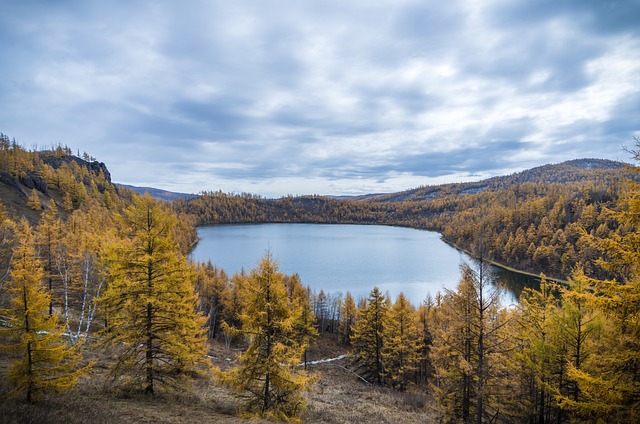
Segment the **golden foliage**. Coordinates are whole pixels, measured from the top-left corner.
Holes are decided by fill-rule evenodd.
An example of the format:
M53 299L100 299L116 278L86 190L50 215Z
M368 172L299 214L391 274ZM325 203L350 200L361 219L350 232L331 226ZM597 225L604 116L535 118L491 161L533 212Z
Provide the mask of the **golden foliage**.
M302 355L307 346L307 339L299 327L303 310L294 298L289 298L284 282L284 275L278 271L278 266L268 252L250 274L245 288L245 307L241 317L242 327L240 333L249 340L249 347L239 356L239 367L220 374L221 381L238 393L246 402L247 411L276 419L295 420L306 406L301 393L310 381L305 372L296 369Z
M175 385L206 363L206 336L203 327L206 319L196 311L197 298L195 294L193 272L186 259L172 239L172 231L175 226L175 216L163 206L155 202L148 196L134 198L134 204L127 209L122 224L122 238L108 248L109 285L101 300L109 324L101 334L107 343L124 347L114 371L114 377L127 375L135 387L143 386L145 393L153 394L157 383Z
M46 393L67 390L73 387L79 378L89 371L90 365L80 367L81 353L81 344L71 348L64 340L64 329L58 322L57 315L48 315L49 295L42 283L44 273L40 263L36 256L32 231L27 221L23 219L18 226L18 240L12 264L11 279L5 286L11 302L9 307L2 310L2 315L8 318L7 327L3 327L2 331L8 334L12 342L1 347L5 350L18 353L19 357L12 362L7 378L14 388L11 394L22 397L28 402L36 401Z

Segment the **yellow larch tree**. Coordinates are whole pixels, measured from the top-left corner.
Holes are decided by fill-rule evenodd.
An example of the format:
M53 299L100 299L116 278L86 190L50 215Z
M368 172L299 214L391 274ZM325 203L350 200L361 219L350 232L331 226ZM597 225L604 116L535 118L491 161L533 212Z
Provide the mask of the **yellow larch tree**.
M341 334L343 342L350 345L354 326L355 326L357 313L357 308L353 297L351 293L347 291L340 305L340 316L339 333Z
M206 364L206 335L203 327L206 318L196 312L197 297L194 290L193 271L171 236L176 218L169 209L147 195L143 197L135 196L132 205L125 211L122 240L110 248L108 254L109 284L101 299L109 322L102 334L106 342L123 348L113 372L114 379L121 376L126 377L125 383L144 390L145 394L154 394L158 383L175 386Z
M593 295L589 277L585 276L581 269L577 269L570 278L568 287L562 287L562 303L555 324L559 331L561 343L566 347L566 360L568 380L563 387L556 387L557 393L556 397L560 407L573 413L575 418L583 418L588 420L596 417L584 408L588 402L585 396L585 387L580 384L579 377L588 368L590 359L599 354L598 347L603 324L601 315L593 306L591 300Z
M599 315L599 327L590 333L584 344L586 349L580 355L580 363L569 363L568 374L574 384L572 393L561 398L561 405L576 416L585 420L619 422L640 422L640 188L640 184L628 181L617 211L608 211L617 228L617 232L608 237L593 240L606 254L597 262L614 276L609 279L598 279L589 277L579 270L571 277L575 284L580 284L581 290L568 292L568 298L574 305L581 305L583 309L591 314L584 318L591 320L590 315ZM640 160L640 152L633 152L635 160ZM636 144L640 149L640 138Z
M417 316L414 308L402 292L400 293L390 310L388 324L385 329L383 355L385 366L385 374L388 382L395 390L404 391L413 377L420 360L420 334L417 325Z
M542 274L539 289L525 288L520 296L517 307L515 337L520 341L519 346L514 352L514 373L521 381L520 387L522 391L518 395L517 403L514 408L519 412L520 416L525 417L531 422L541 423L550 422L561 414L556 399L556 392L566 378L566 345L561 339L561 331L557 325L559 310L559 298L557 294L558 288L556 284L549 282Z
M511 318L509 313L500 307L500 291L493 283L489 265L486 261L478 260L476 268L464 263L461 267L462 277L455 291L447 289L442 305L442 314L431 355L436 372L433 383L434 395L442 410L442 415L446 420L475 421L480 423L500 413L500 405L508 394L505 382L507 354L510 350L509 341L512 337L505 330Z
M268 252L261 260L256 269L252 270L245 287L246 302L244 311L241 315L242 327L240 331L249 341L248 347L239 357L239 366L221 375L221 380L234 390L245 400L248 412L279 419L295 420L304 409L305 405L302 393L309 381L305 371L295 371L306 345L296 330L296 323L300 322L301 308L290 301L284 282L284 275L278 271L278 264Z
M58 210L55 202L52 198L48 204L47 208L42 212L36 231L36 243L44 269L46 283L50 293L49 315L53 314L54 302L59 304L60 291L58 285L58 273L55 268L55 253L61 238L62 224L58 214Z
M353 362L359 375L371 383L375 383L381 385L385 382L385 371L383 354L385 329L388 321L388 306L384 295L379 291L378 287L374 287L364 305L358 312L358 317L351 340L352 344L354 357Z
M32 190L27 202L27 206L34 210L38 211L42 209L42 205L37 191L34 187Z
M224 316L220 328L224 336L226 348L230 348L234 340L241 334L242 322L242 314L245 308L246 300L244 296L246 286L250 277L243 272L234 274L229 281L229 290L226 307L224 310Z
M12 362L7 377L13 388L12 394L23 398L30 403L40 399L45 393L66 390L74 387L78 379L89 371L90 365L80 366L81 354L80 345L71 348L64 339L64 328L59 324L57 315L49 315L48 310L50 294L42 283L44 272L42 266L35 253L34 238L30 225L24 218L18 225L18 237L11 268L10 279L4 287L10 298L10 305L0 313L8 318L7 326L2 328L2 332L9 333L10 343L1 346L3 350L18 353L18 358Z
M294 309L299 310L298 316L294 324L294 330L297 341L303 345L303 361L305 370L307 366L307 353L309 348L318 336L318 331L314 322L316 322L311 301L311 290L303 286L298 274L294 274L290 276L285 275L283 279L285 287L289 297L289 301Z
M15 231L16 225L14 221L8 218L4 205L0 201L0 290L1 290L5 280L9 277L10 265L15 239Z
M228 306L230 294L229 283L229 278L225 271L209 262L205 263L198 263L195 265L196 269L196 290L198 294L198 310L207 317L206 325L208 338L212 339L216 337L220 331L223 320L225 310Z

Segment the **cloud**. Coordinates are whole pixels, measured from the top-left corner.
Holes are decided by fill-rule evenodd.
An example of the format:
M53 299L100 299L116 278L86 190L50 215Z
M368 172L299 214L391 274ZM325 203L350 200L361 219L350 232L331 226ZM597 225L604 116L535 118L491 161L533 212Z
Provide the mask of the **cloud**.
M636 1L491 1L453 0L444 4L414 0L370 2L290 1L271 2L225 1L195 1L191 3L122 1L104 3L27 1L7 3L0 20L0 60L7 65L0 68L0 130L28 145L62 142L107 162L116 181L193 192L204 190L252 191L270 195L311 192L333 194L401 190L420 184L486 177L551 162L587 156L620 159L620 145L630 144L640 129L640 32L636 23L640 7Z

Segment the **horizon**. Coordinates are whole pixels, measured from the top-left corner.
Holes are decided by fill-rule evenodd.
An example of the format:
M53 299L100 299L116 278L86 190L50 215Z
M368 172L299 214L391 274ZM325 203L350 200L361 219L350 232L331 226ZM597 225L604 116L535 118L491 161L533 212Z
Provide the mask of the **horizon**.
M151 3L121 0L93 3L72 0L60 3L39 0L7 3L0 18L0 56L9 66L0 68L0 130L27 145L65 144L100 158L119 182L183 193L213 191L255 193L269 198L312 193L341 196L397 192L420 186L476 181L582 157L627 161L622 146L631 145L640 134L640 56L640 4L634 0L613 2L555 1L453 0L445 5L417 0L368 2L278 0L274 4L196 0L187 6L164 0Z
M480 182L495 178L505 177L527 171L546 166L560 165L565 163L577 161L609 161L622 164L629 166L638 166L630 162L599 158L588 158L583 158L569 159L561 162L553 163L547 163L511 173L492 176L478 180L474 180L454 182L446 182L438 184L431 184L406 188L391 192L375 192L352 195L329 194L313 193L309 192L296 194L286 194L274 197L268 196L264 196L260 193L240 192L229 192L221 191L225 194L230 195L237 195L246 194L257 195L266 199L277 199L290 196L296 197L297 196L318 196L325 197L346 198L362 196L373 196L400 193L417 189L424 187L435 187L440 185L455 184L463 184ZM156 190L172 194L189 196L202 194L204 191L213 192L217 192L222 190L215 189L189 193L185 192L176 192L153 186L138 186L117 182L113 184L124 186L128 188L142 190ZM108 164L104 164L106 165L108 169Z

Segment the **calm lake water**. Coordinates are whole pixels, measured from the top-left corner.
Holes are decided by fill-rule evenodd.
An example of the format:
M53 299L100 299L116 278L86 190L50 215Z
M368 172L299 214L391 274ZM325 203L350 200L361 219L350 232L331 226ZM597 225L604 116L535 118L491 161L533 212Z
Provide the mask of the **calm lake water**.
M298 273L303 284L317 291L321 289L329 293L350 291L355 298L366 297L374 286L378 286L383 293L388 292L394 300L400 292L404 292L414 305L418 305L429 293L433 295L444 287L454 289L460 278L460 263L472 261L468 256L443 242L438 233L407 228L384 226L308 224L251 224L247 225L219 225L198 227L200 241L190 257L195 261L209 261L224 269L229 275L254 268L268 249L280 265L280 271L289 274ZM507 293L503 299L507 302L514 302L515 295ZM516 276L499 277L505 280ZM528 284L519 280L518 284Z

